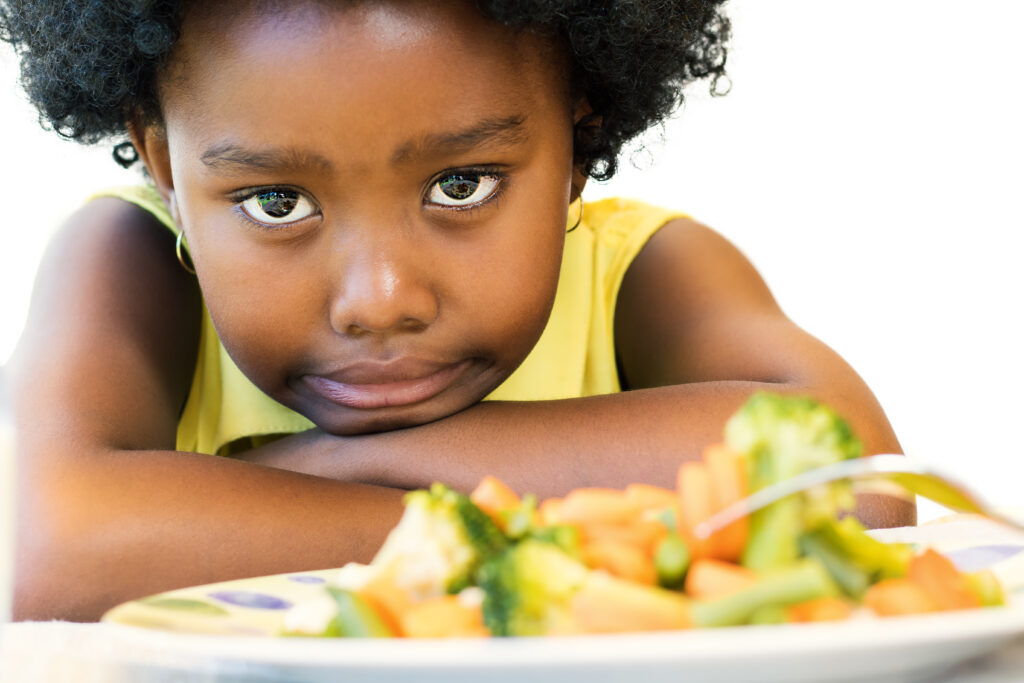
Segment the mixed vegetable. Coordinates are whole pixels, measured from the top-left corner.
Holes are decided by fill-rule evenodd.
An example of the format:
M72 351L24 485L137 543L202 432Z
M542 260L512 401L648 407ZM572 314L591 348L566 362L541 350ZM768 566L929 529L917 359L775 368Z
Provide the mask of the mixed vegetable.
M947 558L931 550L915 554L910 546L878 542L849 514L855 502L850 482L835 482L781 500L703 539L693 529L720 509L759 489L807 470L861 456L861 447L846 423L829 408L809 399L758 393L726 423L724 442L707 447L701 460L681 464L676 490L635 483L622 490L585 487L540 503L531 495L520 497L497 478L487 476L469 496L440 484L407 495L405 514L369 565L348 564L319 601L297 605L285 617L285 634L310 636L433 637L519 636L661 630L753 624L839 620L861 613L887 616L1000 605L1005 597L992 572L960 573Z

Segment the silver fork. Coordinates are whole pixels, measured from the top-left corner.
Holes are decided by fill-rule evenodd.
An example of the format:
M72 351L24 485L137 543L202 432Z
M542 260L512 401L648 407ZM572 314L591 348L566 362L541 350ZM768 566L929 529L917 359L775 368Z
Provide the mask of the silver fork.
M854 479L887 480L897 483L910 493L917 494L957 511L979 514L1019 530L1024 530L1024 524L998 513L988 504L961 484L922 463L901 455L876 455L845 461L811 470L761 489L723 509L695 527L694 533L699 538L705 538L735 521L785 497L830 482L842 479Z

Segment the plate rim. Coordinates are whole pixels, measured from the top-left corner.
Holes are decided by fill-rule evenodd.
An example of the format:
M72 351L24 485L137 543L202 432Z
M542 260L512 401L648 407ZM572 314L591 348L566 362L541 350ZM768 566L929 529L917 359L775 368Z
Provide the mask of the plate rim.
M1016 599L1006 606L908 616L859 618L839 622L730 627L657 632L504 638L394 639L359 639L189 633L121 623L108 623L117 637L169 651L176 650L220 660L234 660L281 666L356 668L385 666L394 670L440 666L455 668L551 666L554 661L567 665L636 664L680 661L709 662L736 655L736 643L742 642L743 658L784 659L797 655L826 656L868 650L878 655L915 646L936 646L945 643L969 644L984 641L984 651L991 651L1024 632L1024 600Z

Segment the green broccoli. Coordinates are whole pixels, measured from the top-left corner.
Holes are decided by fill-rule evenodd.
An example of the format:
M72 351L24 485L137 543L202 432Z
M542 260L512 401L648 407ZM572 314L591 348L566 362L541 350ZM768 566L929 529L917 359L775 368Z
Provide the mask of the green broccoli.
M832 410L812 399L759 392L751 397L728 421L725 428L725 440L728 446L746 457L749 492L755 491L803 472L862 455L862 447L848 424ZM798 540L801 534L835 518L840 512L853 510L854 500L849 481L839 481L777 502L752 515L750 537L742 561L746 565L759 570L775 567L791 562L799 556Z
M405 512L398 524L390 533L370 565L375 568L397 566L396 582L418 599L456 592L472 584L475 572L484 561L502 552L509 542L494 522L465 495L436 482L430 489L410 492L405 498Z
M567 629L571 624L571 599L584 583L589 573L588 568L555 544L527 537L482 565L478 574L478 585L484 590L483 615L485 624L494 636L520 636L541 635Z

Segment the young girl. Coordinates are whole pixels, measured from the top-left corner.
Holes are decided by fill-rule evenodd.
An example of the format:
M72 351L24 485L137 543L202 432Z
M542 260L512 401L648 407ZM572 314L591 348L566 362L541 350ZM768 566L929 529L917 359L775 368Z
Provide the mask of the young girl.
M20 490L16 614L22 618L94 619L117 602L184 585L368 560L399 516L403 491L439 481L470 490L485 473L543 497L578 487L645 481L671 486L679 463L720 437L724 420L758 388L817 396L848 417L870 453L899 451L894 434L869 389L837 355L786 318L751 265L722 237L680 213L625 200L582 201L586 179L611 177L621 145L670 114L690 81L723 75L728 24L714 2L491 2L404 0L182 3L116 0L61 3L7 0L0 4L0 33L21 53L26 90L58 133L89 142L128 135L115 156L143 162L150 185L105 191L67 222L43 262L28 324L11 366L18 418ZM913 507L874 498L859 510L869 525L912 523Z

